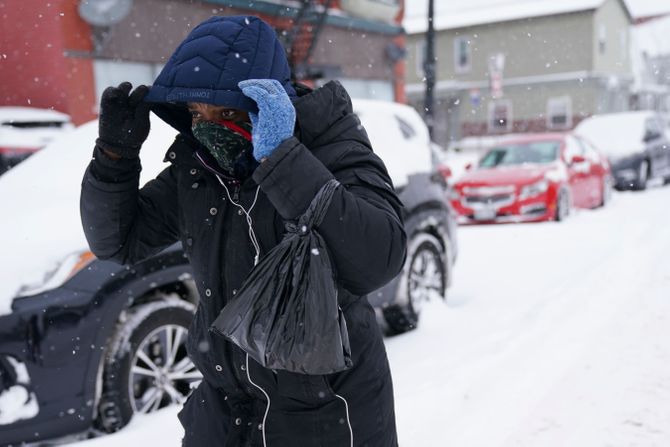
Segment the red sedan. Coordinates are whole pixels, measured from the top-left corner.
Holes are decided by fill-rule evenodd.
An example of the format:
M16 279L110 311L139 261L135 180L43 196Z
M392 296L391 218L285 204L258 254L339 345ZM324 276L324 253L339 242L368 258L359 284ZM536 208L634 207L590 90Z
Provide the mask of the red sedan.
M611 175L608 161L588 142L572 134L547 133L525 136L521 138L507 141L492 148L481 158L476 167L470 167L454 185L450 193L450 200L462 223L493 222L521 222L555 220L561 221L569 214L571 207L590 208L602 206L608 201L611 193Z

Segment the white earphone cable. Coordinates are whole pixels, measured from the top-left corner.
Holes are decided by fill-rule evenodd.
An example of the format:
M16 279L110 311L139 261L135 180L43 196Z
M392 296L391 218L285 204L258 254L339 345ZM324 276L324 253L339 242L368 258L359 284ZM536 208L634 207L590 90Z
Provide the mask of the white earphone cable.
M256 205L260 189L260 186L257 186L253 201L248 210L244 208L241 204L234 201L231 196L228 188L224 181L220 177L218 174L216 177L225 190L230 203L239 208L245 215L248 226L248 234L255 251L254 266L258 264L260 256L260 246L253 228L253 220L250 214L255 206Z

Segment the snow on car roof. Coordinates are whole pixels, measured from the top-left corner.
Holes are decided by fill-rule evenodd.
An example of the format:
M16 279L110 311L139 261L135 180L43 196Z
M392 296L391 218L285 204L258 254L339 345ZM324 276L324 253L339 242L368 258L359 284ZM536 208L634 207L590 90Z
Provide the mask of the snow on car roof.
M82 177L91 157L98 132L98 124L96 119L58 138L43 149L4 174L0 178L0 207L3 211L3 230L0 234L0 263L3 267L0 271L0 315L10 312L12 299L23 285L40 282L46 273L54 269L67 255L79 250L87 250L88 246L81 225L79 209L79 199ZM141 184L156 176L167 164L163 163L164 156L176 133L172 128L152 114L152 130L140 153L142 163Z
M384 162L395 187L407 184L410 175L417 173L432 172L432 156L428 131L424 121L412 107L403 104L385 101L361 99L353 99L353 108L367 132L374 151Z
M0 106L0 123L13 122L53 121L70 122L70 116L64 113L49 109L44 109L28 107L12 106Z
M436 30L451 29L527 18L553 15L595 9L601 6L607 0L517 0L513 1L505 0L470 0L466 2L437 2L434 26ZM403 25L409 34L425 32L427 28L427 2L406 2L407 11Z
M595 115L580 122L576 127L574 133L588 140L607 155L624 156L643 149L643 138L645 131L645 121L654 116L654 112L648 111L627 112Z

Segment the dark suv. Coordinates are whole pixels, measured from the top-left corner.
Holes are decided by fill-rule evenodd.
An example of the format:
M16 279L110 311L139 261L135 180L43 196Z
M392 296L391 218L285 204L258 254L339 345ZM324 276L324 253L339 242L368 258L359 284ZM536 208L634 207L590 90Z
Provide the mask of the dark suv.
M125 425L135 413L149 413L170 404L181 404L201 376L185 353L186 333L198 300L189 265L179 243L136 265L124 266L97 259L87 250L76 212L80 179L87 163L98 126L94 121L75 130L67 139L57 141L0 179L0 197L8 197L11 191L24 196L24 203L13 202L3 209L17 218L6 253L16 272L42 265L37 258L44 253L63 258L40 279L27 286L16 277L0 278L7 284L16 284L16 292L0 298L0 445L68 437L79 438L117 430ZM406 209L405 224L409 238L408 257L401 275L367 298L378 310L380 322L388 334L397 334L416 327L422 303L433 297L444 298L457 250L454 222L440 175L435 175L430 168L430 146L424 124L411 108L397 104L355 101L355 107L380 154L386 160ZM142 150L144 182L162 169L159 162L174 132L157 119L152 121L152 134ZM426 171L400 172L411 148L413 161L427 156ZM383 140L376 140L377 129L385 129L382 137L396 140L388 155L382 150ZM42 213L30 205L40 199L50 202ZM54 239L65 240L60 249L52 248Z
M630 189L639 190L645 190L650 180L661 179L665 184L670 183L670 141L665 123L660 114L653 111L634 111L628 112L595 115L580 122L575 129L575 133L588 140L608 156L614 178L614 186L620 190Z

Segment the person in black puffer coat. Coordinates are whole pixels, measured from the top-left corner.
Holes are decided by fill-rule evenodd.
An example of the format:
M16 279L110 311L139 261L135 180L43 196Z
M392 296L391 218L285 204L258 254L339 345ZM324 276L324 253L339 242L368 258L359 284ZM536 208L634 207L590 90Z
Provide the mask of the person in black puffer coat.
M352 110L350 98L341 84L332 81L317 90L291 85L287 60L273 30L261 19L250 17L213 17L197 26L179 46L151 87L139 86L134 91L129 83L107 89L102 96L99 134L92 159L83 179L80 204L83 227L91 248L98 258L133 264L180 240L191 264L200 299L187 341L188 354L205 377L178 414L185 431L183 445L189 447L259 446L270 447L350 446L393 447L397 444L391 376L382 337L366 295L399 274L406 254L406 239L401 218L402 205L397 198L382 160L373 153L368 137ZM207 330L244 281L258 259L281 241L285 223L301 215L324 184L335 178L340 184L318 229L327 244L337 278L338 300L348 327L353 367L343 372L317 376L263 368L238 347ZM164 158L171 164L155 178L139 189L140 147L148 135L150 109L180 132Z

